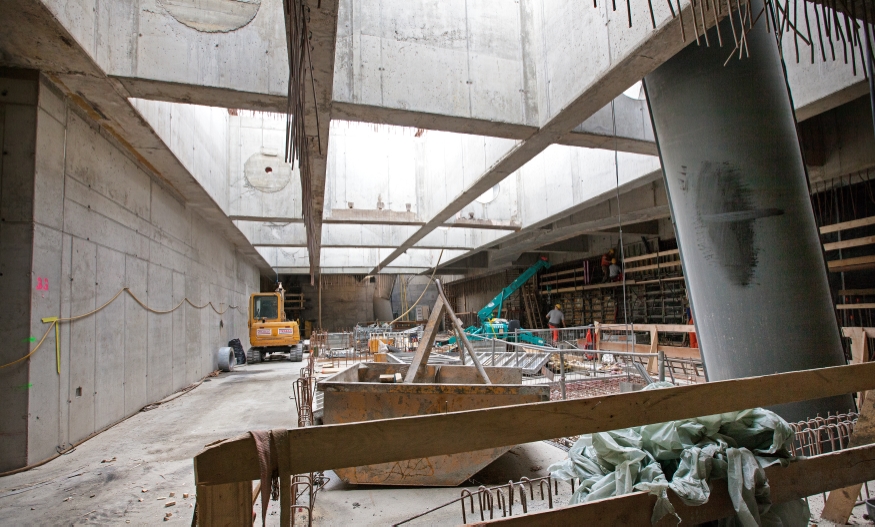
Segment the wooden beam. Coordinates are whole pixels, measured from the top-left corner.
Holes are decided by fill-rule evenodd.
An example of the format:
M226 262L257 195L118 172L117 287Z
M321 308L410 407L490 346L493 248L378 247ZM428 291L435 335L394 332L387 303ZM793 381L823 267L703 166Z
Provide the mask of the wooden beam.
M846 394L875 388L875 363L866 363L661 389L565 401L556 401L423 416L301 428L289 430L291 473L301 473L443 455L625 428L680 419ZM207 447L195 457L196 483L211 485L254 480L260 477L254 445L248 434Z
M649 332L654 330L663 333L694 333L696 328L692 325L684 324L638 324L630 325L620 324L610 325L602 324L600 327L601 331L626 331L631 327L636 331Z
M875 268L875 255L868 255L870 256L865 256L841 259L828 262L828 268L830 272L845 272L870 269Z
M583 282L585 276L581 275L576 277L557 279L559 278L548 280L540 280L539 283L540 286L555 285L567 283Z
M414 383L419 376L420 383L422 373L419 368L427 364L444 310L444 304L442 299L438 297L424 330L423 335L418 344L413 358L404 380L405 383Z
M824 226L820 228L820 234L824 234L846 230L875 224L875 216L843 222Z
M679 254L679 250L677 249L661 252L653 253L637 256L629 257L625 258L624 263L626 264L638 261L641 261L659 257L675 255Z
M865 236L867 237L856 238L837 242L825 243L823 245L825 251L831 251L875 244L875 236Z
M643 266L637 267L626 268L625 271L627 273L639 272L653 270L665 268L681 266L682 262L679 260L676 261L666 262Z
M552 279L557 277L561 275L570 274L578 272L582 274L585 272L585 268L581 267L579 268L569 269L567 270L544 273L541 275L543 279Z
M867 309L875 309L875 303L859 303L855 304L840 304L836 305L836 309L839 310Z
M875 289L846 289L844 290L839 290L838 295L841 296L858 296L875 295Z
M540 295L555 294L585 290L591 290L607 288L623 287L623 282L609 282L607 283L602 283L555 289L550 291L544 290L539 291ZM633 285L637 283L635 280L626 280L625 285Z
M621 356L623 352L630 353L651 353L651 346L646 344L635 344L619 342L611 342L602 340L597 351L609 351ZM658 346L658 350L664 351L667 358L676 358L701 359L700 348L679 347L669 346Z
M684 276L678 276L676 277L660 278L648 280L642 280L631 282L640 285L656 283L664 282L677 281L681 281L685 280ZM629 282L627 279L627 285Z
M849 518L855 505L864 481L855 481L853 485L847 486L843 485L830 493L825 503L821 517L840 525L845 525ZM863 444L870 444L875 442L875 391L868 391L862 399L860 414L849 441L849 446L855 446ZM862 338L863 345L856 352L863 353L866 349L866 339ZM858 337L862 336L862 328L842 328L846 330L855 329ZM860 360L866 361L868 357L859 356ZM855 355L854 360L858 359Z
M828 491L856 482L863 482L875 478L875 445L868 445L799 460L786 467L772 466L765 469L771 491L770 498L773 503L783 503ZM649 525L656 497L644 492L638 492L594 502L471 524L470 525L535 526L572 525L595 525L606 526ZM735 514L727 489L726 480L715 480L709 501L701 506L686 506L673 492L669 492L669 498L681 519L681 525L695 525L721 519ZM657 526L676 525L678 520L666 516Z
M253 520L252 514L254 503L252 481L242 481L220 485L208 486L198 485L196 489L197 515L197 525L204 526L228 526L251 525Z

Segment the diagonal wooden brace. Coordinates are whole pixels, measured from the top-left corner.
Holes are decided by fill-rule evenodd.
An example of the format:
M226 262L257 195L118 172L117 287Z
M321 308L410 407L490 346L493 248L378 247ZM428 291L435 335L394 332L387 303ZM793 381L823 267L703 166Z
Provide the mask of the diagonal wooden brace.
M429 358L444 310L444 304L442 299L438 297L435 304L424 331L423 335L418 344L413 359L405 377L404 383L408 383L421 382L423 374Z

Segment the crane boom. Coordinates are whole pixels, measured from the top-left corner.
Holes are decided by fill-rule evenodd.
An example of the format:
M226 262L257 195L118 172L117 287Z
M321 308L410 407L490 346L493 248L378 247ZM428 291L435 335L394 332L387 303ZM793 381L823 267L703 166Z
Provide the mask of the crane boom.
M485 306L479 310L477 315L482 325L491 319L494 312L498 309L498 314L496 318L500 318L503 303L508 297L516 291L538 272L542 269L547 269L551 265L544 256L532 266L525 271L510 284L507 286L494 298Z

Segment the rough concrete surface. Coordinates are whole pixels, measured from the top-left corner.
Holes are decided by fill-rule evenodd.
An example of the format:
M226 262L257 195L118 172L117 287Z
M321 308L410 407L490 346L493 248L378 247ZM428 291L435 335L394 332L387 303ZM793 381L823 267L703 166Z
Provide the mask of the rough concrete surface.
M152 524L162 521L166 512L172 512L169 522L190 524L195 500L192 458L207 444L252 430L296 426L294 401L290 397L300 364L283 361L243 366L207 380L192 390L149 411L141 412L81 445L71 452L32 470L0 479L0 525L113 524ZM459 497L462 488L364 487L344 484L331 472L327 472L332 481L318 495L314 518L319 525L384 525L400 521ZM473 477L472 491L480 485L498 485L526 476L530 478L545 475L548 464L563 459L565 452L544 442L517 446ZM460 505L454 504L413 524L457 524L461 522ZM269 523L278 524L277 503L270 502ZM567 502L571 487L560 485L559 503ZM543 507L545 503L538 499L530 504L531 511ZM168 501L176 501L176 506L164 507Z
M824 506L824 499L823 495L816 495L808 498L809 508L811 512L811 525L830 527L838 524L819 518ZM872 525L873 521L866 516L866 510L865 503L857 506L853 509L852 514L848 521L847 525ZM875 492L875 486L870 486Z
M133 524L152 524L161 522L166 512L173 512L172 521L191 523L194 502L194 480L192 459L203 446L219 439L233 437L254 429L267 429L284 426L293 427L296 422L294 401L289 398L301 364L284 361L274 361L239 368L207 380L191 391L152 410L137 414L79 446L73 451L32 470L0 479L0 525L119 524L129 520ZM167 501L176 501L177 506L165 507Z

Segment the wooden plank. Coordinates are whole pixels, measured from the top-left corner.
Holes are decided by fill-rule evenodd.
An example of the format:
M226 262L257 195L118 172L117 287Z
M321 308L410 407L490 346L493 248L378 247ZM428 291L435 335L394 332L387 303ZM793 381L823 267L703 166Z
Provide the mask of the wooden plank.
M644 266L628 268L624 269L626 273L640 272L665 268L681 266L682 262L679 260L675 261L667 262L660 263Z
M679 254L679 250L677 249L662 252L652 253L644 255L629 257L625 258L624 263L626 264L634 262L646 260L659 257L675 255Z
M875 295L875 289L847 289L845 290L839 290L838 295L841 296L858 296Z
M664 351L667 358L701 359L700 348L665 346L660 346L658 350Z
M835 260L827 262L829 271L832 272L846 272L860 270L865 270L875 268L875 255L868 255L870 256L865 256Z
M669 388L563 401L555 401L395 419L310 427L289 430L292 474L373 464L492 448L694 417L845 394L875 388L875 363L866 363ZM248 434L207 447L195 457L196 483L201 484L218 484L259 479L258 464L253 443Z
M632 282L640 285L649 284L663 282L678 281L682 281L685 279L682 275L677 277L662 278ZM627 285L629 282L627 280Z
M601 340L600 347L596 350L601 351L605 351L616 352L619 356L622 352L631 353L650 353L650 345L646 344L636 344L612 341Z
M444 311L444 304L442 299L438 297L433 308L423 333L423 335L418 344L413 358L404 380L405 383L411 383L416 382L418 376L420 381L423 372L419 368L427 364Z
M839 304L834 307L838 310L842 310L865 309L875 309L875 303L859 303L855 304Z
M540 295L556 294L586 290L593 290L597 289L621 287L623 286L623 282L609 282L607 283L592 284L588 285L554 289L550 291L544 290L539 291ZM640 282L632 280L626 280L626 285L633 285Z
M196 493L197 509L197 524L201 526L210 526L233 527L252 524L253 498L253 491L252 480L210 486L198 485ZM248 442L253 445L251 438Z
M658 353L658 344L659 346L658 332L655 326L649 329L651 342L650 345L650 353ZM658 376L658 367L659 357L649 357L647 363L647 367L648 373L657 374Z
M875 216L863 218L824 226L820 228L820 234L824 234L866 226L875 224Z
M613 324L600 324L601 331L621 331L625 332L631 328L636 332L649 332L655 330L659 332L679 332L684 333L692 331L694 326L679 324L658 324L644 323L626 324L617 323Z
M854 482L855 484L848 486L843 486L830 493L824 505L824 509L821 515L822 518L841 525L846 524L862 488L862 482ZM863 444L870 444L875 442L875 391L868 391L862 401L860 414L849 441L849 446L855 446ZM857 336L862 336L862 328L843 328L861 330ZM857 351L862 353L866 348L863 343L862 348ZM866 338L860 339L865 343Z
M664 333L695 333L695 326L691 324L657 324L656 327L657 331Z
M856 238L837 242L825 243L823 245L825 251L831 251L875 244L875 236L865 236L867 237Z
M560 276L568 274L578 273L578 272L582 275L586 272L584 267L579 268L571 269L562 271L558 271L547 273L542 274L540 279L545 280L554 279Z
M607 342L602 340L597 351L607 351L614 352L618 355L622 355L623 352L630 353L630 352L639 353L651 353L651 345L641 344L632 345L621 342ZM667 358L701 359L699 348L666 346L659 346L658 350L664 351Z
M798 460L787 467L773 466L765 468L771 493L770 498L773 503L782 503L828 491L852 482L862 482L875 478L875 445L868 445ZM608 526L649 525L656 497L644 492L639 492L583 504L483 522L473 523L467 525L537 526L570 525L593 525ZM725 480L715 480L709 501L701 506L686 506L673 492L669 492L669 498L681 519L680 525L695 525L720 519L733 515L734 511L728 494ZM675 526L678 520L666 516L657 526Z
M556 285L562 283L584 282L584 277L582 276L569 278L550 280L543 280L539 281L539 285L543 286L550 285Z

